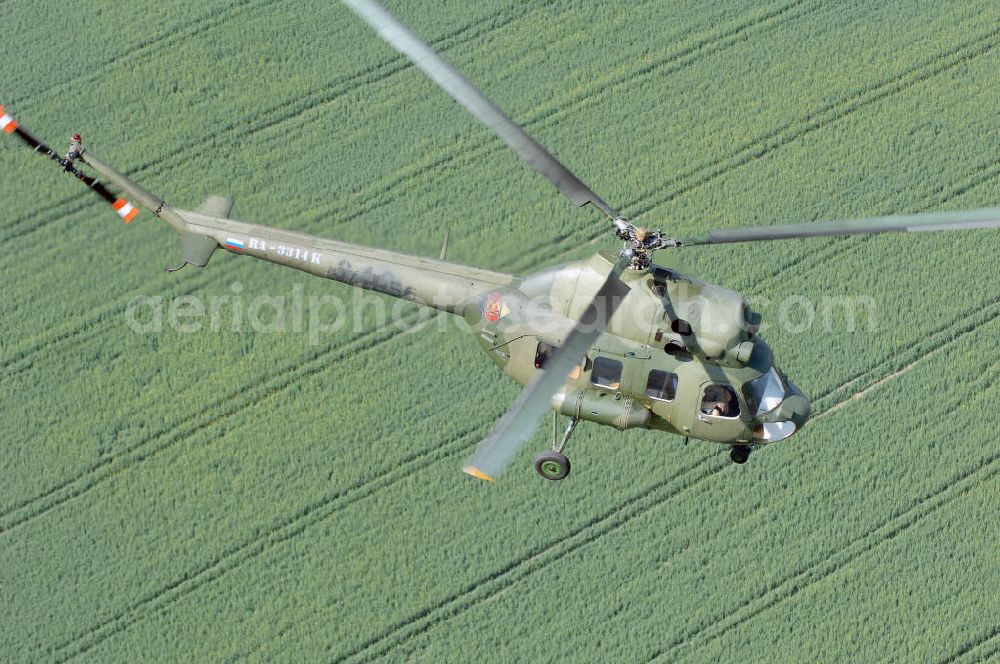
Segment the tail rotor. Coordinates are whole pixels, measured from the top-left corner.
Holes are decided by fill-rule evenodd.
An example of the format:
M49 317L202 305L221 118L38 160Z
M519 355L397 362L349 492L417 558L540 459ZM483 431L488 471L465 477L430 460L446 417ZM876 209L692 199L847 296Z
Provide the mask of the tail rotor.
M9 135L17 136L31 149L48 157L57 163L65 171L80 181L112 207L125 223L131 222L138 215L138 208L125 198L117 196L108 189L103 183L79 170L76 165L76 161L83 153L82 137L77 133L72 136L70 147L66 155L61 155L20 125L17 120L0 106L0 130Z

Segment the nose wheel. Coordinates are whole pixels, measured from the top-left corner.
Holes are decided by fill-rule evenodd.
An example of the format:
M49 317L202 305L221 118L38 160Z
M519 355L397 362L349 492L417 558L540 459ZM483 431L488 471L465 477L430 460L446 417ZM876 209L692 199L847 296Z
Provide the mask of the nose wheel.
M574 430L579 420L575 418L571 419L561 439L557 439L557 426L558 414L554 412L552 429L553 441L552 450L537 454L534 460L534 466L537 473L542 477L548 480L555 481L561 480L568 476L571 468L570 461L563 453Z
M736 445L731 448L730 453L731 460L735 463L741 465L746 463L751 453L751 448L743 445Z

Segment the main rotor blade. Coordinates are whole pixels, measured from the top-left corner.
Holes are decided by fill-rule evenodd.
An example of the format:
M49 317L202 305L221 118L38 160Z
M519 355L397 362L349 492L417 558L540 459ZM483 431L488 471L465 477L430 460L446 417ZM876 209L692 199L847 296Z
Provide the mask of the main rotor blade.
M547 179L577 207L591 203L611 218L616 218L616 212L543 147L538 143L477 88L406 26L374 0L342 0L346 5L374 29L385 42L407 57L446 92L510 146L519 156Z
M941 212L907 215L898 215L858 219L752 228L715 230L704 236L678 239L679 246L765 241L799 238L899 232L918 232L979 229L1000 227L1000 208L985 208L971 211Z
M551 399L565 383L570 373L582 360L587 350L602 332L629 289L619 277L631 260L631 254L624 254L619 259L574 328L554 355L519 395L463 468L465 472L478 478L493 481L535 431L540 421L549 409Z

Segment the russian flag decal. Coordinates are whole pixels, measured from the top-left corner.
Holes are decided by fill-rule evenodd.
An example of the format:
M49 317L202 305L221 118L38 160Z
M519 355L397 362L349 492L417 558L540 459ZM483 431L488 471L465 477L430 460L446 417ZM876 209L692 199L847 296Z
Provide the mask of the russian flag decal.
M245 247L245 243L241 240L227 237L224 244L226 248L237 251L243 251Z

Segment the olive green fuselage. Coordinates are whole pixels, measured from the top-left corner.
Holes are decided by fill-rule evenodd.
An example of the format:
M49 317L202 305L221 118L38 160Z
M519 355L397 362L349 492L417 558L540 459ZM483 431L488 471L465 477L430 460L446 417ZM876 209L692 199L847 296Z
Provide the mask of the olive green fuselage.
M739 294L656 264L645 270L627 270L621 277L630 289L604 330L549 405L569 417L622 428L648 428L731 445L758 445L786 438L800 429L809 415L809 401L774 365L770 348L756 333L758 318ZM86 162L178 232L182 262L204 267L218 247L359 287L387 294L462 317L484 351L508 375L524 386L533 378L583 314L611 270L615 256L598 254L589 259L521 277L438 260L352 244L227 218L232 202L212 197L195 212L176 209L87 153Z
M773 356L767 344L754 334L756 325L744 299L737 294L654 264L648 271L627 271L622 278L631 288L606 329L550 405L564 415L624 429L637 427L661 430L693 438L729 444L759 445L768 442L759 434L762 421L794 421L796 431L805 423L809 410L808 400L788 380L781 405L762 413L743 387L773 370ZM478 298L466 311L466 317L481 347L504 372L525 385L544 364L545 346L557 346L578 319L612 266L611 257L598 254L588 261L574 263L529 275L515 285ZM714 413L706 394L714 385L732 388L727 413ZM665 389L661 376L669 376L669 389Z
M718 443L756 445L768 442L760 433L761 419L744 386L773 369L771 349L753 332L752 315L741 295L656 265L645 271L627 271L622 278L631 288L608 326L550 405L564 416L624 429L649 428ZM611 269L614 258L604 255L520 277L428 258L354 245L274 228L178 211L188 224L184 232L203 237L236 254L247 255L362 288L380 292L463 317L480 346L502 371L524 386L544 367L544 356L565 338ZM787 383L788 404L769 413L771 421L792 420L799 429L808 415L808 403L791 383ZM727 413L712 411L712 390L725 389Z

